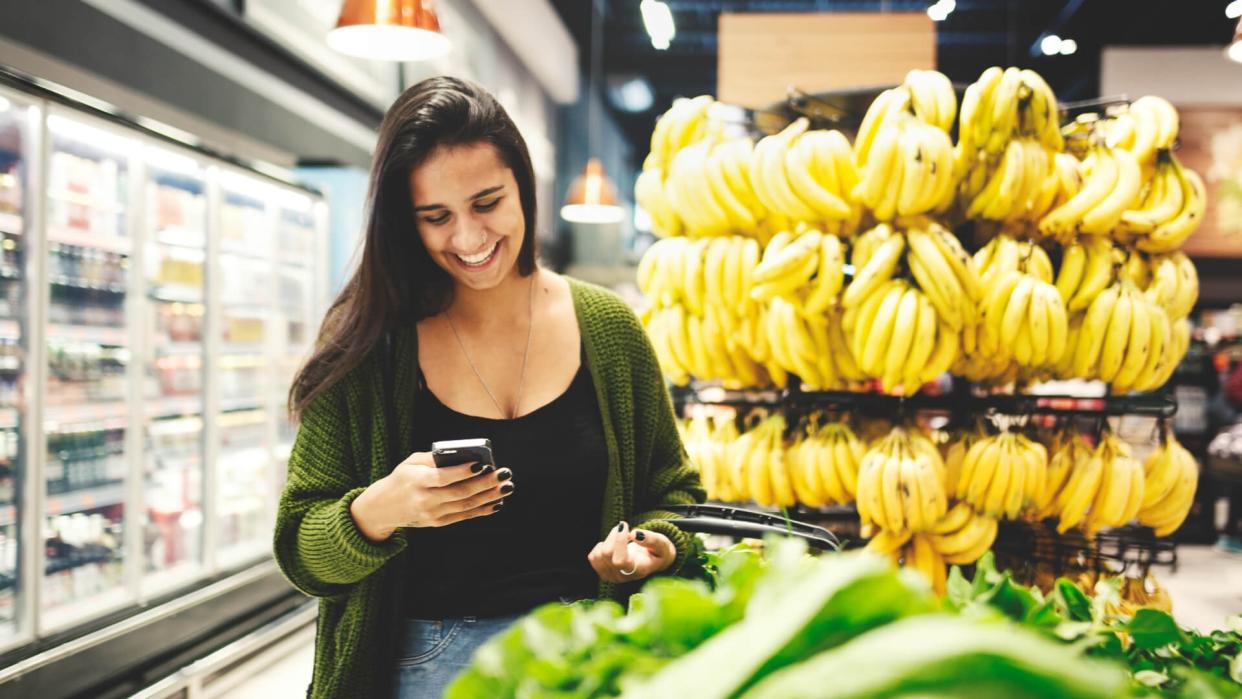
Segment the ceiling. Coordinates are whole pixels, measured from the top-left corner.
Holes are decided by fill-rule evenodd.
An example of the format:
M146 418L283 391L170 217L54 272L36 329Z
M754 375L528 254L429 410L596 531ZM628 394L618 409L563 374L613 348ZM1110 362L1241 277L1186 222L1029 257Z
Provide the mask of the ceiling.
M936 27L938 68L956 82L970 83L989 65L1014 65L1036 69L1048 79L1061 100L1070 101L1097 97L1100 51L1106 45L1225 45L1231 39L1235 23L1224 15L1225 0L956 0L956 9ZM593 3L602 10L602 69L606 80L635 75L644 76L655 90L655 104L645 113L631 114L609 106L634 146L636 161L642 159L654 119L678 96L714 93L716 88L718 15L722 12L924 12L932 0L664 0L673 13L677 34L667 51L653 49L640 15L639 0L551 0L580 47L583 72L589 69L590 15ZM1078 52L1069 56L1032 56L1031 48L1047 31L1077 40Z

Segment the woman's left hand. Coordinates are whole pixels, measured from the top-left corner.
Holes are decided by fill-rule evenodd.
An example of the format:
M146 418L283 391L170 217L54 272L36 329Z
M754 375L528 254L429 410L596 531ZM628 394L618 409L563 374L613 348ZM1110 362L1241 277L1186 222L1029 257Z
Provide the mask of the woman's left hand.
M669 567L675 561L677 553L674 545L665 535L640 529L631 531L627 523L621 522L606 539L595 546L588 556L589 562L602 580L613 583L626 583L644 579Z

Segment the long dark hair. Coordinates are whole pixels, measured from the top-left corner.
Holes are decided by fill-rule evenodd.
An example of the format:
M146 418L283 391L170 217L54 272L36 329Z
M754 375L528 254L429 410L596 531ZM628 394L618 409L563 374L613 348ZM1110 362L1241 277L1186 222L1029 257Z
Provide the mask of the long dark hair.
M424 80L404 91L390 107L381 125L371 170L367 208L368 214L360 264L326 313L313 354L297 374L289 392L289 412L296 418L322 392L349 374L391 329L440 313L452 302L453 279L431 259L417 232L408 175L439 148L490 142L516 178L526 228L517 260L519 273L526 277L535 271L535 240L536 202L534 173L526 143L508 114L491 94L471 82L449 77L437 77Z

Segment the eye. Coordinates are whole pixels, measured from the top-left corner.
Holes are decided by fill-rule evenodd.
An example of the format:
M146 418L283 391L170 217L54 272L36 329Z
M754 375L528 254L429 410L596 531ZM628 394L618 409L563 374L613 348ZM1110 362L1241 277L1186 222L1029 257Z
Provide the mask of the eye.
M430 224L435 225L439 225L446 222L450 215L446 212L432 217L424 217L424 221Z
M497 206L501 199L501 197L496 197L496 198L486 201L476 203L475 210L481 212L487 212L492 210Z

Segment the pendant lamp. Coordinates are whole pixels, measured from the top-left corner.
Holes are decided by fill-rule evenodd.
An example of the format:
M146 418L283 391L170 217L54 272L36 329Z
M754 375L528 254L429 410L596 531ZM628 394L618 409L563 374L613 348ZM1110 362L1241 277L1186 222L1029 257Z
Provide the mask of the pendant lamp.
M1233 39L1226 52L1227 57L1235 62L1242 63L1242 19L1240 19L1236 27Z
M571 184L561 213L562 219L577 223L618 223L624 219L625 212L617 203L616 188L605 172L601 160L591 155L583 171ZM600 69L600 53L602 45L596 2L592 0L591 26L592 30L591 45L591 70L587 97L588 119L588 140L589 152L596 153L597 118L595 102L597 80Z
M327 34L327 42L330 47L343 54L366 59L404 62L434 59L449 52L452 43L441 32L433 0L344 0L336 27Z

